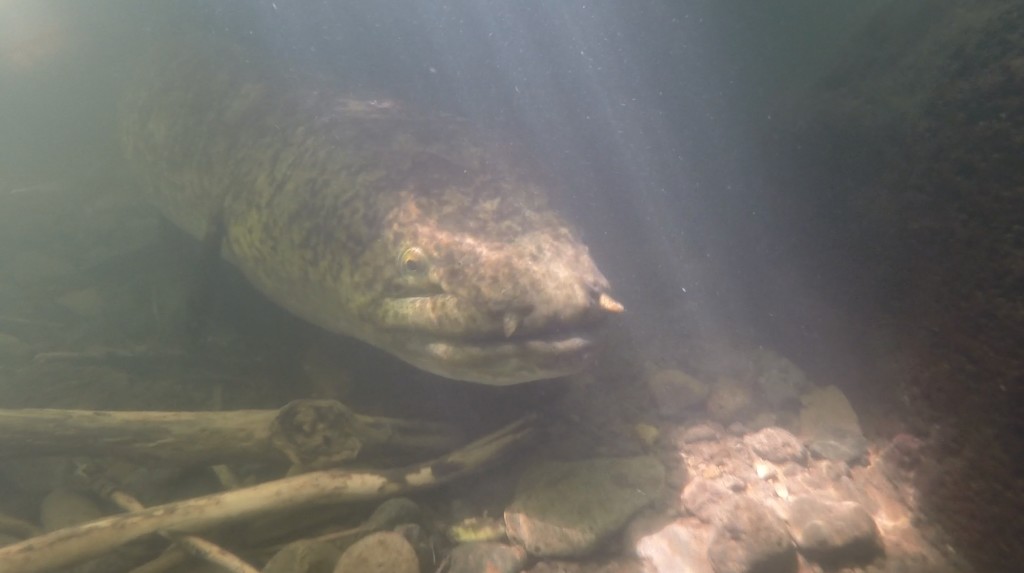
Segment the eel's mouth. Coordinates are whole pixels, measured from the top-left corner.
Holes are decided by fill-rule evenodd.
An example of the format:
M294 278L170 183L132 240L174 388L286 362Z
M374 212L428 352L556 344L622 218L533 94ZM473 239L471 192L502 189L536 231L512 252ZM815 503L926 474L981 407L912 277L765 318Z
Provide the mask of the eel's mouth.
M448 294L391 298L380 306L374 336L368 337L373 343L413 365L446 378L495 386L503 386L566 376L584 369L594 358L599 332L609 315L623 312L623 306L601 290L568 290L574 297L535 299L545 304L523 305L505 305L490 309L474 301Z
M424 338L419 341L407 341L402 350L395 352L403 359L423 369L448 378L491 385L509 385L570 375L584 369L594 358L597 345L597 331L593 328L507 338L486 337L477 339L467 338Z
M576 304L557 306L558 311L512 310L484 312L464 299L446 294L389 299L375 343L407 362L422 369L447 378L491 385L508 385L569 375L584 369L594 358L599 333L610 314L622 312L623 306L606 294L598 292Z

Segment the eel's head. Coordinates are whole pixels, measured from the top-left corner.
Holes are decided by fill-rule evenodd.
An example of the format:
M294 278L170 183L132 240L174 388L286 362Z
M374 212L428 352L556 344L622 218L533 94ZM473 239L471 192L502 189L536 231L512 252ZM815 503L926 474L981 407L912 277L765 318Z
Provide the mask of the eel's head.
M368 309L377 334L368 338L416 367L450 378L492 385L507 385L567 375L581 370L595 354L595 332L609 315L622 312L623 307L609 295L609 284L590 257L588 250L556 215L546 210L531 210L513 200L496 198L474 204L470 210L456 209L441 213L410 201L391 214L384 244L392 260L374 281L385 286Z

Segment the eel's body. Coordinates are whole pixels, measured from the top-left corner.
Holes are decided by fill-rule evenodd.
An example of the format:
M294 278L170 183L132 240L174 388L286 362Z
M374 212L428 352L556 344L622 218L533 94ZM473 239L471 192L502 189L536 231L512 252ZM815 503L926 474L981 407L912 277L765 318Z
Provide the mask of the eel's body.
M424 369L450 378L500 385L564 375L582 369L592 351L592 332L608 314L622 309L608 294L608 283L563 220L547 207L542 186L502 147L486 143L461 120L445 116L415 114L393 102L349 100L327 90L285 85L235 59L208 54L201 58L172 56L135 79L119 113L123 148L161 212L175 224L199 239L216 227L223 229L222 253L263 293L295 314L326 329L360 338Z

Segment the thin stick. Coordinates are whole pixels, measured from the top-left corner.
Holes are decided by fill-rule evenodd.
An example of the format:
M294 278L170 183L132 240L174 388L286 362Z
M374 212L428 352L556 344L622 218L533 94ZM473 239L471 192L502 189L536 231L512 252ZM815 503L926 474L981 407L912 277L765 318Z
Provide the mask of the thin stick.
M217 565L232 573L259 573L259 571L251 566L243 560L220 546L194 535L179 535L160 532L164 537L169 539L190 555ZM136 512L144 510L145 506L134 497L122 491L110 488L105 484L97 484L96 491L123 509L130 512Z

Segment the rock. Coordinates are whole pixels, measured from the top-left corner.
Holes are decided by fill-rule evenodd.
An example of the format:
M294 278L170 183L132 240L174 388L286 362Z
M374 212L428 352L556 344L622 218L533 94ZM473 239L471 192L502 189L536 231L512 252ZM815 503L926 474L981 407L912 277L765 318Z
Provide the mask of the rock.
M416 523L403 523L394 527L393 532L400 535L406 539L415 551L419 563L433 563L436 559L436 552L435 541L430 534L420 525Z
M307 540L302 540L288 544L278 551L266 564L261 571L265 573L330 573L334 570L340 554L337 548L326 542Z
M658 369L648 377L647 384L655 401L659 414L664 417L673 418L682 417L704 404L709 394L709 389L707 384L680 370L674 369Z
M769 427L748 435L743 438L744 443L755 453L766 460L776 463L794 462L801 463L806 460L806 453L800 440L787 431L777 427Z
M811 496L803 496L792 499L789 508L789 519L792 535L800 551L809 559L830 567L843 567L867 564L881 554L882 544L878 529L870 513L860 504L848 501L836 502L822 500Z
M852 464L856 462L864 460L868 452L868 443L864 435L846 433L836 429L830 437L812 439L808 442L807 448L815 458Z
M94 318L100 315L103 309L103 301L101 296L96 289L90 288L88 289L76 290L64 294L56 300L57 304L69 310L80 317L85 318Z
M402 534L391 532L380 532L371 534L356 542L345 551L337 562L333 573L420 573L419 562L414 549Z
M505 511L505 522L509 538L524 547L531 554L541 556L583 556L595 549L602 540L625 525L629 518L654 500L663 485L665 470L655 457L648 456L629 458L608 458L569 462L546 462L529 469L520 480L514 500Z
M523 570L527 562L527 552L520 547L494 542L475 542L456 546L449 555L450 561L448 573L518 573Z
M797 571L797 555L785 523L768 508L747 496L736 496L723 507L708 547L708 556L716 573L790 573Z
M718 482L702 478L695 478L685 487L681 496L682 505L691 514L708 523L714 522L719 508L736 496L734 492Z
M673 522L658 530L642 537L635 544L636 555L649 563L655 573L713 573L713 568L707 556L708 539L706 534L701 529L688 527L682 522Z
M862 432L857 415L843 393L835 385L809 391L800 398L803 404L800 414L800 432L808 444L809 449L817 456L826 459L851 463L865 456L868 444Z
M720 436L720 432L713 426L709 424L699 424L688 428L682 433L681 440L686 444L717 440Z
M379 505L362 526L368 529L375 530L389 529L401 523L413 522L420 516L420 508L415 502L403 497L387 499Z
M710 418L723 424L727 424L747 418L752 413L754 404L750 389L745 385L730 379L721 379L709 395L706 405L706 412Z
M755 383L760 390L762 398L769 408L777 411L797 402L801 394L807 390L811 385L805 373L797 366L786 358L768 349L761 348L755 351L752 362L755 370Z
M93 500L83 495L65 488L56 488L46 495L41 504L40 515L40 521L46 531L52 531L99 519L106 515Z
M834 436L863 436L857 414L841 390L833 385L812 390L799 398L803 405L800 411L800 434L808 441L830 438Z

